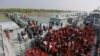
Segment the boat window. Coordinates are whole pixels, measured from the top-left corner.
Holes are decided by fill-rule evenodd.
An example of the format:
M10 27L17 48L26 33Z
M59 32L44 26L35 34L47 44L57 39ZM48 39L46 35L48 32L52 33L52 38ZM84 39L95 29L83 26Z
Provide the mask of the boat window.
M51 25L53 25L55 23L51 21L51 22L48 23Z
M93 18L100 18L100 15L98 14L91 14L90 17Z
M72 23L72 18L68 18L67 22L70 23Z
M55 24L56 25L58 25L57 21Z
M99 23L97 19L95 20L95 24L98 24Z

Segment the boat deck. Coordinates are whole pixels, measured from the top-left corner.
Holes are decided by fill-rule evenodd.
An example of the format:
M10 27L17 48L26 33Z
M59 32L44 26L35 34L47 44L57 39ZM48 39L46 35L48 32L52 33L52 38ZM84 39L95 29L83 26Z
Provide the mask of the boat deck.
M20 44L17 37L19 36L17 34L22 31L23 31L23 28L20 29L14 30L13 33L10 33L11 37L11 43L14 50L16 54L16 55L23 56L24 56L24 52L29 46L30 48L30 44L29 44L31 41L31 39L26 40L28 41L26 42L22 41L22 43ZM92 52L91 56L94 56L95 50L97 47L94 46L92 50ZM42 35L43 37L46 33L45 31L44 34ZM98 38L95 38L95 44L97 39ZM33 41L34 39L35 38L32 39Z
M27 43L29 48L30 45L31 44L29 44L31 40L29 38L27 42L22 42L21 44L19 43L17 37L19 36L17 35L19 31L20 32L23 31L23 28L20 29L14 30L12 34L11 32L11 41L13 48L17 55L23 56L24 54L24 50L27 49L26 46ZM41 17L36 18L30 17L28 17L32 20L38 21L38 23L44 23L42 24L47 23L48 25L49 20L48 22L49 19L46 20L41 20ZM94 56L94 54L96 51L97 46L96 48L94 45L91 56ZM54 27L54 29L57 29L61 27L59 27ZM95 40L95 44L97 40L97 39L96 37ZM45 19L47 18L43 17L42 19L44 18ZM45 32L44 35L46 34Z

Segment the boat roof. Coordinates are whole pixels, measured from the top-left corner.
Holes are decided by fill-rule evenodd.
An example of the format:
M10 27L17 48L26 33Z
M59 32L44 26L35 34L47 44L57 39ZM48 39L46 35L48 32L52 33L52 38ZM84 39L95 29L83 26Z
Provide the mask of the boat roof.
M50 19L60 19L61 20L71 18L75 18L77 17L73 17L69 16L71 17L53 17Z
M7 29L10 30L19 28L19 27L16 23L12 21L7 21L9 22L0 22L0 26L1 25L3 30Z
M89 14L100 14L100 10L98 9L96 9L94 10Z
M59 20L66 19L65 17L64 17L61 17L57 18L54 19L61 19Z
M92 12L89 14L100 14L100 12Z

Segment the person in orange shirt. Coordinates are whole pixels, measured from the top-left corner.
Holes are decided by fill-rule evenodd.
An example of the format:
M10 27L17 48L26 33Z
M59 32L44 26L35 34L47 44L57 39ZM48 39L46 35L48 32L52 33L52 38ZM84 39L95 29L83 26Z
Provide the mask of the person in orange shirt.
M31 27L34 28L35 26L35 24L32 24Z

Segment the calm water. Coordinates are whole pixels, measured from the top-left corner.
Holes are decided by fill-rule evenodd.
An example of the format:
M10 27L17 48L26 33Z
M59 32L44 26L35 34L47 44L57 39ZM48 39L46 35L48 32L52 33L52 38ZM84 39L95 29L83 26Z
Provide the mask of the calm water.
M49 23L50 17L40 16L29 16L30 19L33 19L39 22L39 23L46 24L44 23Z
M2 19L0 19L0 23L5 22L7 22L12 21L10 19L6 18Z

